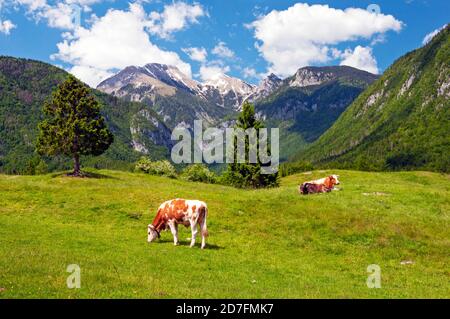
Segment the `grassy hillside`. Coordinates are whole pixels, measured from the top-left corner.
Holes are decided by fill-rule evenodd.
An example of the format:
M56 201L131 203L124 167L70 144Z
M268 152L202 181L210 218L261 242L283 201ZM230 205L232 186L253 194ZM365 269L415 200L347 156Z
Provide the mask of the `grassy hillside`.
M382 77L361 94L334 124L331 128L306 150L298 153L295 159L312 161L330 167L369 169L419 169L446 171L450 171L450 160L448 155L450 151L450 24L427 45L400 58L384 73Z
M305 197L297 195L297 185L306 179L328 175L331 171L291 176L282 180L282 187L268 190L239 190L218 185L206 185L124 172L96 171L97 178L75 179L54 175L29 177L0 176L0 289L0 298L47 297L54 298L127 297L150 298L220 297L335 298L365 297L374 298L449 297L450 229L450 176L426 172L370 173L347 171L332 171L341 175L342 191ZM206 250L187 247L188 230L181 231L182 247L173 247L171 233L163 233L161 242L150 244L146 242L146 226L153 218L160 202L177 197L205 200L209 206L208 226L210 233ZM70 264L79 264L81 268L81 290L71 290L66 287L66 267ZM378 264L382 271L382 289L368 289L366 285L369 264ZM411 260L413 264L400 264Z

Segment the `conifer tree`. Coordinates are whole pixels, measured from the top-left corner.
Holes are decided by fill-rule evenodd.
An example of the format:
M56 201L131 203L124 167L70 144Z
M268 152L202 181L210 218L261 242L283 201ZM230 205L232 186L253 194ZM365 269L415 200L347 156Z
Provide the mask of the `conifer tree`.
M66 81L59 86L52 96L52 100L44 105L43 110L46 117L39 125L39 134L37 142L37 150L40 155L46 155L50 156L59 155L70 156L74 162L74 169L71 175L77 177L82 176L80 162L80 156L85 155L92 155L97 156L103 154L113 142L113 135L108 129L104 119L100 112L100 104L91 93L89 88L73 76L69 75Z
M227 170L224 175L225 182L234 186L241 187L249 187L253 188L270 187L278 186L278 173L270 174L263 174L261 168L263 164L260 161L259 156L256 163L250 163L249 156L248 157L250 146L250 140L249 136L245 136L245 152L246 156L245 163L238 163L237 158L237 140L235 139L234 144L235 144L233 157L234 159L234 163L229 164ZM244 130L254 128L257 133L257 137L259 137L259 130L264 127L263 123L259 120L256 117L254 106L248 102L244 102L241 113L237 119L236 128ZM256 145L257 150L260 145Z

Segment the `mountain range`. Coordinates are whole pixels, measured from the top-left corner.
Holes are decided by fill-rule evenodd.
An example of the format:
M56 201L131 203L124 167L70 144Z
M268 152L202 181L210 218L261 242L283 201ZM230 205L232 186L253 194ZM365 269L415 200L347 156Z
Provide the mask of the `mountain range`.
M192 128L194 120L203 119L205 126L228 127L234 123L244 101L254 103L257 115L269 127L279 127L281 132L281 161L309 161L320 166L373 169L423 168L437 170L449 170L449 108L450 72L449 27L447 26L425 46L407 54L396 61L381 77L347 66L302 67L291 77L282 79L271 73L257 85L222 74L202 83L188 77L175 67L156 63L128 67L98 85L92 92L103 105L102 112L115 136L115 142L105 154L96 158L85 158L84 163L97 167L116 168L127 168L143 154L156 159L168 157L173 144L170 138L172 129L178 126ZM43 118L42 107L53 91L68 75L66 71L43 62L9 57L0 57L0 172L17 173L29 173L39 160L34 150L38 122ZM66 159L45 159L51 169L69 167Z
M126 100L144 103L160 115L168 126L173 128L179 125L190 128L196 119L203 119L206 124L221 127L228 126L227 122L235 118L244 100L255 104L258 115L270 127L278 127L281 131L281 152L286 160L289 155L320 136L337 118L354 99L369 85L379 77L375 75L347 66L321 67L307 67L299 69L293 76L283 80L272 74L262 80L258 86L247 83L240 79L221 74L203 83L190 79L179 71L176 67L154 63L141 67L128 67L98 85L97 89L103 92Z

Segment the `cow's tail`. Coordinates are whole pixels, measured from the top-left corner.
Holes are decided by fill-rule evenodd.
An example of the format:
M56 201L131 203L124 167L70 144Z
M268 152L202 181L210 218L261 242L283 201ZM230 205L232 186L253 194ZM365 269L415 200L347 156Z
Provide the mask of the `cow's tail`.
M207 237L209 234L207 228L207 220L208 210L207 206L205 206L200 208L199 221L202 236Z

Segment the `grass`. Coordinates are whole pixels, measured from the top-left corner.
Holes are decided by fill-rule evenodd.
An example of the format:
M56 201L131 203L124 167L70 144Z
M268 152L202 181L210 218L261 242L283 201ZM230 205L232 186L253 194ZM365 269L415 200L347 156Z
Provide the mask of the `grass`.
M116 171L95 171L94 178L76 179L55 175L30 177L0 176L0 298L289 298L450 298L450 256L450 189L449 176L426 172L372 173L348 171L332 171L341 175L342 190L328 194L298 196L297 185L302 181L331 174L331 170L285 177L280 188L265 190L240 190L218 185L209 185ZM160 202L177 197L205 200L209 206L208 228L210 233L205 251L187 246L188 229L181 229L182 247L173 247L171 232L163 233L160 243L146 243L146 226L153 218ZM381 289L370 289L366 287L367 267L370 263L381 266ZM81 268L81 289L67 289L68 264L78 264ZM413 264L400 264L411 260Z

